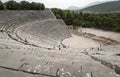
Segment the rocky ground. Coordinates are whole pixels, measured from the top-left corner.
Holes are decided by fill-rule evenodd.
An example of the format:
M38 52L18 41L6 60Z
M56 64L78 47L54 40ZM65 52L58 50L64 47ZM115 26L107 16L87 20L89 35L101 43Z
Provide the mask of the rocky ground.
M120 55L120 45L115 45L120 43L118 42L120 41L106 37L100 36L87 32L80 33L79 31L72 32L80 36L73 35L73 37L69 38L71 36L63 20L57 20L53 14L50 10L46 10L44 11L0 11L0 42L0 77L120 77L120 59L119 61ZM65 46L60 42L64 40L68 40L67 44L71 44L71 47ZM79 47L80 46L85 48L73 48L72 46L76 46L75 45ZM103 46L105 45L110 45L108 46ZM74 41L75 39L76 43Z
M97 47L93 49L87 48L89 49L83 49L65 48L61 48L61 50L57 49L54 49L50 50L42 48L32 47L28 45L25 45L9 38L6 33L1 33L0 36L1 40L0 43L0 77L120 77L115 71L115 69L113 69L100 63L100 62L94 59L91 54L93 51L98 51ZM111 50L111 54L112 52L114 50ZM119 63L119 59L116 60L118 60L118 64ZM108 48L104 48L104 49L108 49L109 47ZM107 61L106 59L102 58L103 59ZM92 52L91 53L87 53L90 52ZM108 51L110 50L105 50ZM105 52L104 54L106 54ZM117 57L119 58L119 56Z

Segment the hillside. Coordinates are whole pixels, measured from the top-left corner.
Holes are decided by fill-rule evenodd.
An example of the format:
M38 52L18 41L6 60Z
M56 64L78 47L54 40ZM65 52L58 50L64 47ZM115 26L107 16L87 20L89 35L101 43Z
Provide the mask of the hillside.
M75 6L71 6L66 9L68 10L78 10L82 8Z
M91 13L104 13L115 12L119 12L120 10L120 1L110 1L112 2L108 2L100 4L87 7L79 11L81 11Z
M97 1L95 2L94 2L82 7L73 6L69 6L66 10L74 10L75 11L83 9L87 7L88 7L96 5L103 3L105 2Z

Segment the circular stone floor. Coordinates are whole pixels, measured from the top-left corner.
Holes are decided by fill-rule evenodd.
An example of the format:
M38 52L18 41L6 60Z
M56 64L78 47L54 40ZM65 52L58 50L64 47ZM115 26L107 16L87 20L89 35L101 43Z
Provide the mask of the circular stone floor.
M83 37L72 34L72 37L68 38L64 40L63 41L62 43L67 46L74 48L86 48L95 47L99 47L100 45L100 43L90 39Z

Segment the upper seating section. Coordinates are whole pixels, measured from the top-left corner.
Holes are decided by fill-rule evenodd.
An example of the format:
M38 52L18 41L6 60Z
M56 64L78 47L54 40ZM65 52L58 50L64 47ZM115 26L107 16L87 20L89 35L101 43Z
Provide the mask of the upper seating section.
M22 25L29 22L37 20L51 19L55 19L57 18L53 15L55 14L51 14L53 13L49 10L44 10L46 11L0 11L0 27L3 29L7 29L11 27L11 26L15 26L13 27L17 26ZM5 28L6 27L8 28Z

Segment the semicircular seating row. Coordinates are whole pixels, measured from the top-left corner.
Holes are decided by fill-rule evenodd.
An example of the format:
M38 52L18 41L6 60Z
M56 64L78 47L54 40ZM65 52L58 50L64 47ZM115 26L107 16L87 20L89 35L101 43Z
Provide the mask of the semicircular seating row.
M65 23L64 24L63 20L57 20L53 13L49 10L45 10L43 11L0 11L0 18L3 18L1 19L0 20L0 27L1 31L9 33L11 36L12 37L20 41L28 41L29 43L44 47L49 47L58 46L62 40L71 36L69 32L67 30Z

